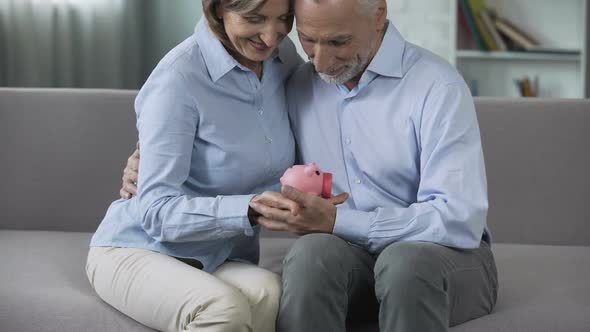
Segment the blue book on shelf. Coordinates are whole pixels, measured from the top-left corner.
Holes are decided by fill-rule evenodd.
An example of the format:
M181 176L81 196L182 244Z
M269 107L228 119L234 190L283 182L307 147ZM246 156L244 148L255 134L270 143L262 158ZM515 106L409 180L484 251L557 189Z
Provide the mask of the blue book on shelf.
M476 24L474 16L472 11L467 0L460 0L459 4L464 15L466 19L472 35L474 39L478 49L482 51L486 51L487 50L484 44L481 36Z

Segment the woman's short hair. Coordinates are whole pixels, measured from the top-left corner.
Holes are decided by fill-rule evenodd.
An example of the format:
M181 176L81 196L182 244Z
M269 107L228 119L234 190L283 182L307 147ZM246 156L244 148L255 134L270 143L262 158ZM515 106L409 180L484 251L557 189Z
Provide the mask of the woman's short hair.
M202 2L204 15L212 32L226 48L235 51L235 49L226 32L223 20L222 18L218 16L218 8L237 13L242 14L253 12L257 10L265 4L267 0L203 0Z

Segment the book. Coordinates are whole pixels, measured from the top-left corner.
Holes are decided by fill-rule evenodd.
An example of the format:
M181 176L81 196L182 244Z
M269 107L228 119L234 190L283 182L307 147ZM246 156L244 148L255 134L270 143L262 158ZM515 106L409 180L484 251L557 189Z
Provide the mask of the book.
M462 7L461 1L457 1L458 9L457 7L458 20L457 43L457 47L460 49L474 50L479 49L472 31L470 27Z
M481 13L486 10L486 5L485 0L468 0L469 6L471 10L473 16L478 30L485 45L487 50L494 51L498 51L499 47L493 37L492 34L486 26L482 18Z
M481 34L481 36L483 40L487 50L492 51L497 51L500 49L499 48L494 39L491 33L487 28L481 16L482 15L477 14L473 16L475 16L475 20L477 27Z
M522 82L523 85L524 97L533 97L532 89L530 81L528 77L525 77Z
M507 51L508 49L506 44L500 35L500 34L496 28L494 23L490 15L489 10L485 9L480 12L480 15L483 22L488 30L490 31L491 35L495 42L497 46L499 51Z
M497 17L495 21L495 25L499 32L514 42L514 44L521 48L525 50L530 50L534 49L538 46L538 42L534 39L515 27L512 23L505 19Z
M517 88L518 92L521 97L539 97L539 81L536 75L533 81L527 76L523 77L525 78L519 79L514 79L514 82Z
M523 97L523 91L521 83L519 79L515 79L513 80L517 91L517 93L519 97Z
M462 12L466 20L469 27L470 32L474 39L476 45L479 50L483 51L487 50L482 40L476 25L475 20L473 16L467 0L460 0L459 4Z

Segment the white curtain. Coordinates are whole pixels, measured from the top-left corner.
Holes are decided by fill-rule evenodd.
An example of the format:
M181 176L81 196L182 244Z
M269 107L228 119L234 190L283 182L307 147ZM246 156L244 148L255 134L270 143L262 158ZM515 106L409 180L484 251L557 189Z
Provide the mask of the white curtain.
M123 88L138 88L145 77L142 71L142 31L141 0L0 0L0 86L41 87Z

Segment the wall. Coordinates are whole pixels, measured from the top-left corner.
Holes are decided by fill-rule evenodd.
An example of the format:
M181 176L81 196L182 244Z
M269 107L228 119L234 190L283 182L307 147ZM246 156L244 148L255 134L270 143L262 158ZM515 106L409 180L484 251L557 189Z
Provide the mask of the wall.
M448 27L453 25L448 22L451 17L450 1L437 0L387 0L388 6L388 17L406 38L413 43L426 46L434 52L448 59L452 56L452 45L453 31ZM169 50L191 34L196 23L202 14L201 1L193 0L181 0L167 1L155 0L151 23L154 34L152 38L158 39L152 46L152 57L159 59ZM301 56L306 58L298 40L295 27L289 35L294 42Z
M387 0L388 8L388 18L396 27L407 40L415 44L423 46L446 59L451 60L453 57L453 47L452 38L454 38L454 31L449 21L450 19L454 19L451 14L452 10L450 1L446 0ZM299 43L296 32L295 27L289 36L295 43L298 51L305 60L306 57Z
M590 98L590 43L590 5L587 5L586 8L586 51L587 58L586 61L586 91L585 98Z
M162 58L173 48L192 34L195 26L202 14L202 6L201 1L195 0L153 0L145 1L145 6L142 11L143 16L143 30L145 31L142 43L144 45L145 55L144 67L142 69L146 78L151 72Z

